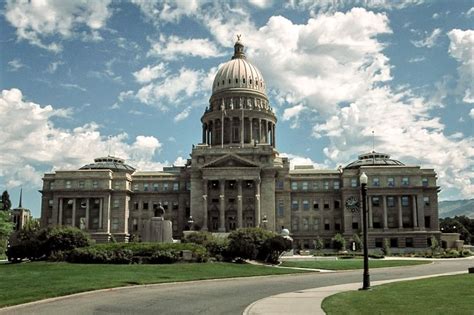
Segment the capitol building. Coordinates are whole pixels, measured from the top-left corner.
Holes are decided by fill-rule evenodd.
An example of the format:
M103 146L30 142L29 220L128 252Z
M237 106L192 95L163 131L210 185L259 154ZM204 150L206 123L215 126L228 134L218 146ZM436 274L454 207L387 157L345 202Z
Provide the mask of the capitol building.
M268 100L265 81L258 68L246 59L243 45L239 39L235 44L233 57L218 70L212 86L212 94L202 116L202 142L194 145L186 166L166 167L161 171L137 171L122 159L110 156L99 158L77 170L63 170L45 174L43 179L41 217L41 226L70 225L83 229L100 243L112 239L123 242L141 235L145 224L161 206L165 211L165 219L172 222L173 238L178 239L189 229L219 233L226 233L239 228L259 226L278 233L284 228L289 229L297 247L310 248L317 237L321 238L328 248L335 234L340 233L349 241L362 230L362 215L358 205L361 198L359 177L363 171L368 177L369 248L377 248L388 242L392 248L402 251L429 247L432 235L439 239L438 212L438 189L435 171L403 163L384 153L372 152L359 155L357 160L336 170L316 169L309 165L290 167L288 159L279 155L276 146L276 117Z

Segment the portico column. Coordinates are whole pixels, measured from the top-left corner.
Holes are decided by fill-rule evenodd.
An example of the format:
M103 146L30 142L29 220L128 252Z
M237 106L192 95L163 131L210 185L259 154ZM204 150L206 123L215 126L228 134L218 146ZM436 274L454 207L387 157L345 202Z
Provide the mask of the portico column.
M244 121L245 123L244 113L244 109L240 110L242 111L241 119L241 123L240 126L241 124L240 136L241 147L245 146L244 145L244 136L245 136L244 132L245 126Z
M372 202L372 196L368 196L368 212L369 218L368 216L369 222L369 228L372 229L373 227L373 219Z
M102 229L103 227L103 221L102 223L103 215L103 200L101 197L99 200L99 229Z
M63 217L63 198L60 198L59 201L59 217L58 221L59 225L62 225Z
M250 139L250 143L252 143L253 139L253 119L251 118L249 118L249 123Z
M412 195L412 208L413 226L414 228L418 227L417 212L416 195Z
M219 225L219 232L225 232L226 228L225 230L225 180L221 180L219 181L220 185L220 201L219 214L220 218Z
M204 123L202 126L202 143L206 143L206 126Z
M85 209L86 215L85 213L86 219L84 220L86 220L85 224L86 230L89 230L90 212L90 200L88 197L86 200L86 211Z
M387 230L388 228L388 222L387 205L387 198L384 194L382 197L383 201L383 213L384 227L383 225L384 230Z
M242 186L242 180L238 180L238 194L237 198L238 202L237 215L237 226L238 228L242 228L243 205Z
M76 211L76 200L75 198L71 199L73 200L72 211L72 226L75 227L75 223Z
M203 231L207 231L208 229L208 225L207 227L208 221L208 205L207 196L208 180L203 180L203 197L202 195L203 203L203 220L202 229Z
M262 143L261 131L261 127L262 121L261 119L258 119L258 143Z
M260 198L260 185L261 181L258 177L255 181L256 190L255 199L255 213L256 219L255 217L256 227L260 227L261 215L260 203L261 205Z
M403 221L402 204L402 197L400 196L398 196L398 219L399 223L398 224L400 229L403 229Z

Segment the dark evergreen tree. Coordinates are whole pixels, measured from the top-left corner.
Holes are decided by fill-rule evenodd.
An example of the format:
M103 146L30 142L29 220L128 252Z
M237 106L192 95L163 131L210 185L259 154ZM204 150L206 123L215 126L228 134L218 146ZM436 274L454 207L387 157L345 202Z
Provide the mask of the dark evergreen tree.
M5 190L2 194L1 200L2 204L2 206L0 210L2 210L6 211L11 209L11 202L10 197L7 191Z

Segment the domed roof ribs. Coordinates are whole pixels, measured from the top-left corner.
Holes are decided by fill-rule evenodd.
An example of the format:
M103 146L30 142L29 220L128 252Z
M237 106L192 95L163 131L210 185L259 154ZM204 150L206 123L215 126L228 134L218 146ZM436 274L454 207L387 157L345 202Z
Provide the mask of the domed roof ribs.
M240 58L241 59L246 59L246 57L244 53L244 46L241 41L241 36L242 35L238 34L236 43L234 45L234 54L232 57L232 59Z

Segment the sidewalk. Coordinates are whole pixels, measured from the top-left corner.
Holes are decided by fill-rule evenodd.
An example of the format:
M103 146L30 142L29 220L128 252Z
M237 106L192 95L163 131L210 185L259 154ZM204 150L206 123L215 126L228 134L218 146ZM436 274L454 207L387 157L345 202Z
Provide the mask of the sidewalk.
M257 301L249 305L245 310L243 314L248 315L277 314L290 314L295 315L318 314L325 314L321 307L322 301L327 297L331 295L346 291L356 290L360 288L363 283L360 282L356 283L338 285L311 289L285 293L268 297ZM394 282L421 279L440 276L462 274L466 273L466 271L456 272L415 277L380 281L372 281L372 286L385 284Z

